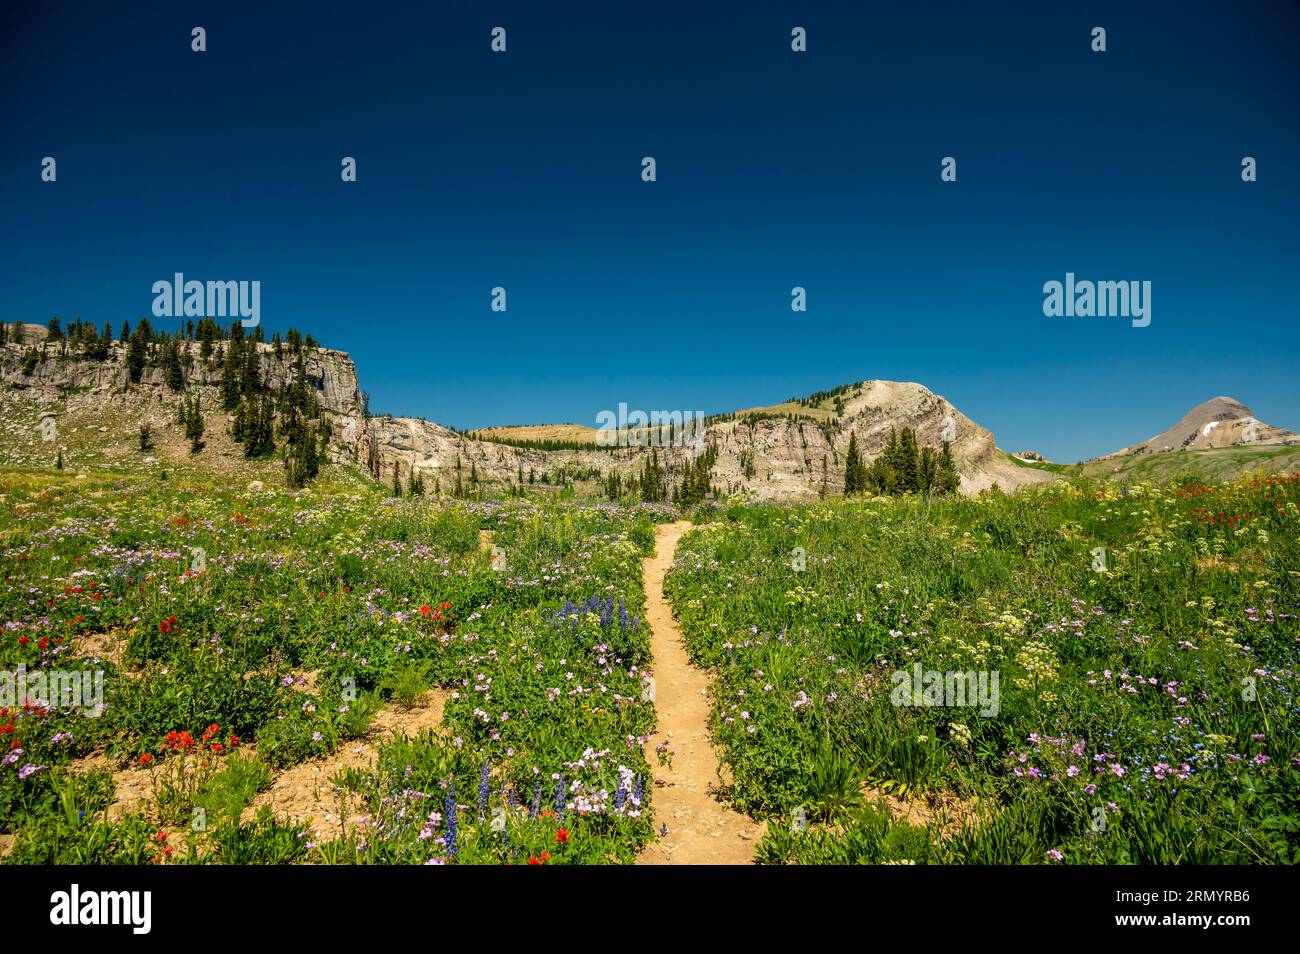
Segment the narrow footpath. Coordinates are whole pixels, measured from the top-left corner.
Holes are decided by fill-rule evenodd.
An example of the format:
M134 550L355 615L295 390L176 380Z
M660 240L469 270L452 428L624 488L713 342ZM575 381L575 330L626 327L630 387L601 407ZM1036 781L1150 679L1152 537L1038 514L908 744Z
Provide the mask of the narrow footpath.
M765 826L725 807L713 793L719 783L719 762L708 738L709 682L707 674L691 665L672 608L664 594L665 575L673 560L680 536L692 526L687 520L657 527L655 555L643 561L643 576L651 638L657 731L644 750L653 773L653 808L657 830L666 823L669 833L648 845L638 859L638 864L751 864L753 852ZM671 767L659 765L654 746L666 738L675 751Z

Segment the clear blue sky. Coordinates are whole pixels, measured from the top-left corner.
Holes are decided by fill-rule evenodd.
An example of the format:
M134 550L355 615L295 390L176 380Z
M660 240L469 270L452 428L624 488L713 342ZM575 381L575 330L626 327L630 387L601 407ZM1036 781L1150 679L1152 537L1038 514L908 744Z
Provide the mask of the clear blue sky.
M1163 430L1196 403L1222 393L1239 398L1267 422L1300 430L1300 203L1296 5L1288 3L738 4L570 4L441 4L416 14L401 4L162 3L6 5L0 16L0 319L132 321L151 310L151 284L180 270L193 279L260 279L266 333L296 326L353 355L375 410L465 426L566 420L590 424L607 407L725 411L870 377L922 382L994 432L1000 445L1070 460L1110 451ZM1044 318L1042 284L1070 271L1082 278L1152 281L1152 325L1140 330L1113 318ZM791 27L807 27L809 53L790 52ZM357 157L359 182L340 182L341 157ZM508 53L491 53L489 29L508 29ZM491 287L507 288L509 312L489 311ZM958 182L939 182L941 157L957 158ZM1241 182L1240 159L1257 157L1259 182ZM807 288L808 312L790 311L790 288ZM57 158L58 182L40 182L40 160ZM208 52L191 52L190 29L207 28ZM640 159L657 158L658 182L641 182ZM1091 28L1107 28L1107 53L1090 51Z

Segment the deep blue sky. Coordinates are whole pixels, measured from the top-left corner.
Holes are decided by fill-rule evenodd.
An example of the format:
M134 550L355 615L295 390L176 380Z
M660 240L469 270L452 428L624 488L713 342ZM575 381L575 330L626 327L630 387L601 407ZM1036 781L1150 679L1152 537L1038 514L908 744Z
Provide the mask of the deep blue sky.
M134 320L151 309L151 284L180 270L193 279L260 279L266 333L294 325L353 355L374 410L465 426L566 420L590 424L605 407L726 411L871 377L922 382L994 432L1000 445L1069 460L1108 452L1161 431L1196 403L1223 393L1243 400L1266 422L1300 430L1299 17L1293 3L768 4L454 4L415 14L400 4L74 4L9 2L0 16L0 320ZM1152 281L1152 324L1143 330L1117 319L1043 317L1041 285L1070 271L1082 278ZM207 27L208 53L190 52L190 27ZM939 159L957 157L958 182L939 182ZM809 53L789 51L793 26L808 28ZM488 31L505 26L510 51L493 55ZM509 312L489 311L490 288L507 288ZM357 157L359 182L340 182L342 156ZM1259 182L1240 181L1242 156L1258 158ZM790 312L793 285L808 288L809 311ZM40 159L58 159L58 183L40 182ZM1090 29L1108 29L1108 53L1090 51ZM658 159L658 182L640 181L642 156Z

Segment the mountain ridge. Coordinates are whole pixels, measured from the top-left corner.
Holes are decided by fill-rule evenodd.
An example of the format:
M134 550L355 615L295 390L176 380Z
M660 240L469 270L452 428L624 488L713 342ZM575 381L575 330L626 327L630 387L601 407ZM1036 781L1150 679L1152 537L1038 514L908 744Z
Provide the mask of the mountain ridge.
M804 397L708 417L702 442L712 453L711 482L725 493L741 492L758 499L799 499L843 491L845 458L851 437L868 462L885 449L891 430L912 429L919 445L938 448L949 438L964 494L976 493L996 485L1006 490L1058 480L1060 471L1079 465L1035 465L998 449L993 433L920 383L871 379L845 384ZM489 489L508 489L545 475L557 475L561 485L570 480L606 480L612 473L630 482L650 458L679 473L700 450L676 439L661 446L646 440L647 432L621 434L625 446L599 447L593 442L598 430L581 425L508 425L465 432L421 418L368 414L355 365L347 352L317 345L293 350L257 343L259 372L268 386L277 389L289 381L300 356L312 395L329 424L328 460L358 465L386 483L396 474L405 482L417 474L434 491L444 493L472 478ZM0 378L9 397L37 404L42 412L76 414L111 406L117 426L149 420L164 428L169 418L157 412L180 394L169 389L156 355L144 366L138 386L127 383L125 343L110 342L103 360L59 353L44 326L11 324L0 352ZM1205 433L1207 447L1253 420L1261 443L1300 443L1300 436L1256 421L1245 405L1222 395L1197 406L1166 433L1098 460L1155 452L1141 448L1190 423L1218 422ZM221 375L221 361L201 358L199 341L178 339L188 387L215 394ZM547 430L563 428L573 444L557 448L518 445L546 439ZM108 440L104 453L112 460L130 459L130 448ZM205 401L205 414L212 419L234 420L211 401ZM237 446L222 452L237 461Z

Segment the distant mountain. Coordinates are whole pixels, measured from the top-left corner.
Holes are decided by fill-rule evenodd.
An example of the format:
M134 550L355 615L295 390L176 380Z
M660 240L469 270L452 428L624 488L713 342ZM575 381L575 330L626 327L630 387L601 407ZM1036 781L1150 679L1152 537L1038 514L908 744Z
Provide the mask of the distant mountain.
M1201 404L1191 410L1173 426L1158 435L1105 456L1102 460L1176 451L1193 451L1241 446L1280 445L1300 445L1300 435L1288 430L1269 425L1259 420L1246 405L1230 397L1219 396Z

